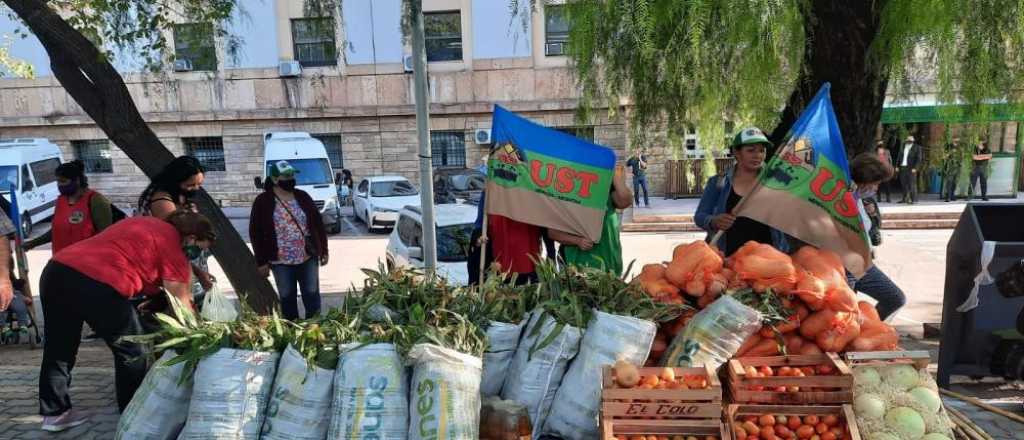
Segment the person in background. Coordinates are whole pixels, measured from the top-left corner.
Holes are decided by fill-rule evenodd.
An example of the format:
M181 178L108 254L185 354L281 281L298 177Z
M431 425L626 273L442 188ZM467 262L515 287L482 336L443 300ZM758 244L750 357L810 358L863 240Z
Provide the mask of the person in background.
M643 194L644 206L649 207L648 189L647 185L646 172L648 165L646 151L646 147L642 147L634 151L634 154L627 160L626 165L631 168L633 179L633 194L635 206L640 207L640 190L643 189Z
M24 243L26 250L47 243L52 243L52 255L73 244L97 234L113 223L113 213L110 201L99 193L89 188L84 163L77 160L59 165L55 170L59 194L51 225L51 229L41 236Z
M562 244L561 248L562 256L565 265L574 265L595 268L610 272L616 275L621 275L623 268L622 248L620 238L620 222L617 210L628 208L633 200L633 195L625 182L624 170L621 166L617 166L613 178L603 222L602 235L599 241L595 243L586 238L558 230L549 230L551 238Z
M901 289L876 265L872 265L861 278L856 279L849 273L847 274L848 282L852 288L873 298L877 301L876 308L881 319L885 320L905 304L906 298ZM893 176L893 170L879 159L876 154L862 153L854 158L850 164L851 177L855 185L855 192L861 203L874 197L880 184ZM868 231L872 229L872 220L866 206L862 203L860 208L862 221Z
M2 340L7 341L20 341L29 337L28 327L29 325L29 318L28 307L32 307L33 301L31 297L24 295L24 291L25 281L21 279L15 279L12 281L13 295L9 308L14 312L14 319L11 323L10 328L6 328L8 315L7 311L0 311L0 329L3 329Z
M915 143L915 136L908 136L902 146L898 157L899 177L903 195L901 203L913 204L916 203L917 183L917 174L918 168L923 159L922 147Z
M304 191L296 189L295 175L299 172L285 160L272 164L270 171L270 178L266 180L263 192L254 201L251 213L249 231L259 272L264 276L268 276L272 270L280 298L283 317L290 320L298 320L297 290L301 290L302 300L307 319L318 315L321 309L321 298L319 284L319 267L328 264L327 235L319 212L312 198Z
M956 192L961 165L960 141L959 137L954 137L951 143L946 146L943 168L943 182L944 186L942 194L944 202L950 202L956 200Z
M988 167L989 163L992 158L992 154L988 147L987 142L983 141L977 144L972 155L973 165L971 175L971 186L970 184L968 199L973 199L975 186L980 182L980 187L982 200L988 201L987 192L987 181Z
M120 411L124 411L145 376L147 363L141 344L121 340L123 336L139 334L141 329L136 311L128 299L141 294L154 297L161 295L161 287L188 307L192 307L189 258L209 247L216 237L211 222L200 214L182 210L170 214L163 219L152 217L135 217L118 222L99 234L69 246L57 253L43 269L40 279L40 290L45 336L39 378L39 401L43 430L53 432L65 430L86 422L85 415L73 411L69 390L80 341L83 322L87 322L107 344L114 356L116 400Z
M730 146L731 151L735 159L735 165L727 170L724 175L716 175L709 178L706 184L694 218L696 225L706 231L708 242L719 231L725 232L716 244L728 257L749 240L772 245L784 253L789 251L789 242L787 236L783 233L755 220L744 217L736 217L732 213L739 201L756 187L759 173L764 164L767 150L772 144L760 129L753 127L743 129L736 134Z
M354 183L351 171L347 169L342 169L342 180L339 186L339 199L343 205L347 205L351 204L352 191Z
M205 179L205 170L199 160L191 156L181 156L174 159L159 172L143 192L138 201L138 210L144 215L164 219L173 212L183 209L198 212L197 208L192 200L197 196ZM210 250L206 250L191 260L194 278L191 284L194 298L197 302L202 303L203 294L211 288L216 280L209 272L208 260L211 255Z
M893 167L893 159L890 150L885 145L884 141L880 140L876 142L876 152L880 160L891 167ZM884 194L886 203L891 203L891 188L893 183L891 179L884 182L880 185L879 191Z
M5 312L8 308L13 299L14 294L13 289L13 277L12 273L13 267L12 249L10 237L16 232L16 228L7 216L6 211L0 211L0 312Z
M515 285L521 285L534 283L538 280L535 268L535 261L539 261L541 254L541 227L524 223L496 214L488 214L488 239L495 262L502 273L516 274Z

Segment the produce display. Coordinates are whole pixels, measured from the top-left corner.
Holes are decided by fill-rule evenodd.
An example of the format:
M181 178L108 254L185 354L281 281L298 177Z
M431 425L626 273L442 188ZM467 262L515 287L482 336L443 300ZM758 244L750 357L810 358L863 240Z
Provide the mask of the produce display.
M816 366L792 367L786 366L778 367L774 369L770 366L765 366L757 367L746 365L744 373L747 378L784 377L790 377L797 378L821 376L833 376L837 375L837 370L831 365L825 364L821 364ZM817 388L801 388L797 386L791 386L787 387L782 386L768 390L779 392L790 392L809 391ZM755 391L765 391L767 387L759 385L747 386L743 388ZM822 390L830 390L833 388L819 388Z
M612 437L618 440L719 440L719 436L701 436L669 435L662 435L652 434L650 435L622 435Z
M669 263L645 265L635 280L651 297L660 302L689 304L698 310L706 309L722 295L731 296L762 314L762 324L756 332L745 337L741 345L727 357L772 356L783 354L809 355L829 352L894 350L899 341L895 329L880 320L876 310L870 303L857 302L855 292L848 286L843 264L835 253L806 245L792 255L787 255L766 244L749 242L728 258L701 240L677 246ZM666 356L665 352L695 316L697 312L688 312L661 328L655 339L650 358L665 359L662 363L678 362L678 353ZM724 336L725 329L716 329L712 336Z
M612 388L634 389L684 390L695 389L705 389L709 387L707 374L688 374L676 375L675 369L667 367L647 369L651 373L643 376L636 365L623 361L617 361L612 368L613 379Z
M905 363L854 366L855 390L854 409L858 425L868 440L953 440L951 421L943 408L936 383L927 371Z
M851 438L850 431L845 421L836 415L785 415L768 413L757 415L745 415L732 423L732 429L736 439L751 440L842 440Z

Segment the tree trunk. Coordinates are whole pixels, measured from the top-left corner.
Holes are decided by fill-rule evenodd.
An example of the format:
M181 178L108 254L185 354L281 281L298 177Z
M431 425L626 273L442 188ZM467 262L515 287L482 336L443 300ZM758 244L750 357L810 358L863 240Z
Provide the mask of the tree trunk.
M878 124L881 117L889 77L883 67L869 59L869 49L879 31L880 15L887 1L855 0L813 0L804 10L804 24L807 34L803 70L783 112L781 120L771 135L771 140L777 144L781 142L806 105L824 83L831 82L831 97L845 146L850 157L873 148Z
M173 159L173 155L163 144L142 118L120 74L89 40L71 26L42 0L3 0L26 24L48 53L54 75L66 90L105 133L146 175L152 177ZM243 240L212 198L204 190L196 201L201 212L211 220L219 236L212 250L237 293L247 295L246 300L257 312L268 313L277 303L277 295L266 279L258 275L254 258Z

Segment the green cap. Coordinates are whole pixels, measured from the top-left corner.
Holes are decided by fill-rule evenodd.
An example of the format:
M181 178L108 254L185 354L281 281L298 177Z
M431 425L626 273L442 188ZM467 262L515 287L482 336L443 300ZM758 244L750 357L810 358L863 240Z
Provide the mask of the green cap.
M282 177L291 177L300 172L292 166L290 164L288 161L281 160L276 162L271 166L270 173L271 177L277 178Z
M760 129L756 127L747 127L738 132L735 136L730 146L733 149L746 145L759 144L765 144L769 147L771 147L772 143Z

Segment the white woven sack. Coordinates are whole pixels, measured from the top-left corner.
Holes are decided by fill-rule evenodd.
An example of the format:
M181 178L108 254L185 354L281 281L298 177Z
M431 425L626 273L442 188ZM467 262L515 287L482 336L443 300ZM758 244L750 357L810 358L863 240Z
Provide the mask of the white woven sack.
M515 354L523 328L526 324L525 320L517 324L492 321L486 332L488 347L483 356L483 374L479 392L484 396L495 396L499 394L507 376L509 366Z
M185 368L184 362L169 366L165 364L177 355L168 349L147 373L142 383L135 393L131 401L119 419L115 440L171 440L177 437L185 424L194 381L189 374L182 383L181 379Z
M260 438L264 440L323 440L327 432L331 407L332 389L335 371L310 365L296 349L289 345L282 355L276 374Z
M260 352L225 348L199 361L194 377L194 385L186 424L178 440L258 440L280 353Z
M341 354L335 376L330 421L327 440L356 440L367 439L390 440L406 440L408 433L409 408L408 385L408 372L393 344L346 344L339 346Z
M480 383L482 371L482 362L480 358L432 344L416 344L410 351L408 357L413 366L410 401L411 412L409 430L409 440L477 440L479 436L480 412Z

